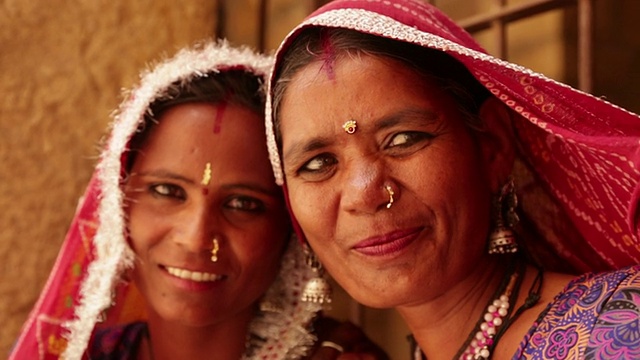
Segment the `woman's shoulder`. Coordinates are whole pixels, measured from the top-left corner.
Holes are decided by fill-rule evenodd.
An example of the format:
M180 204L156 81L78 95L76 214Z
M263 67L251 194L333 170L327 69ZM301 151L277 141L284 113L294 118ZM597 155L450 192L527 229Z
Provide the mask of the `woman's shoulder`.
M552 358L556 357L577 358L640 358L640 282L640 264L618 270L605 272L584 274L573 279L554 299L536 321L522 344L520 353L526 358Z
M589 282L600 282L604 281L609 282L617 282L622 285L627 284L638 286L638 276L640 273L640 264L636 265L626 267L616 270L601 272L597 272L587 273L577 277L569 285L572 283Z
M144 322L134 322L126 324L120 325L95 330L92 336L88 350L88 357L93 360L106 359L135 359L139 346L142 341L147 335L147 324Z
M586 359L596 358L636 359L640 358L640 265L631 267L616 271L594 275L592 285L602 288L602 294L598 312L589 339L584 355Z
M636 290L640 290L640 265L636 265L617 270L597 273L588 273L577 277L569 283L563 291L557 295L552 304L557 306L558 315L563 313L571 308L577 311L581 309L585 310L601 304L605 304L615 299L614 295Z

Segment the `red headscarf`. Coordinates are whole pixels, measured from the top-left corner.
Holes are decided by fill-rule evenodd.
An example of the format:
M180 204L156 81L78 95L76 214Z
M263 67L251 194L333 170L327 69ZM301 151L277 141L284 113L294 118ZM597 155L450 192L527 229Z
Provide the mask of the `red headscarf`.
M579 271L602 270L640 263L639 223L640 171L640 118L635 114L515 64L488 55L471 36L435 7L417 0L337 0L326 5L309 16L287 36L276 53L276 63L271 78L271 88L284 53L292 42L305 28L317 27L350 29L445 52L462 63L481 84L514 112L514 142L517 147L517 161L514 173L522 206L521 217L531 233L540 234L530 239L525 236L526 246L541 263L549 268ZM274 133L270 90L268 95L266 121L270 154L277 180L282 185L284 181Z

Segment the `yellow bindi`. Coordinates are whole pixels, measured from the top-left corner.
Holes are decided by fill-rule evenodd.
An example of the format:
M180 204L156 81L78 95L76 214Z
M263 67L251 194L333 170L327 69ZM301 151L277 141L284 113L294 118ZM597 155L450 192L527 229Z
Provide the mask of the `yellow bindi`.
M204 170L202 179L201 184L205 186L209 185L211 178L211 164L208 162L207 162Z

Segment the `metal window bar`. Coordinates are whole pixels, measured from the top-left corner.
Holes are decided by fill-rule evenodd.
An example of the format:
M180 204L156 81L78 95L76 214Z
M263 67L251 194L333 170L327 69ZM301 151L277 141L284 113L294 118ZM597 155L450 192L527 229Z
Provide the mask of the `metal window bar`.
M497 7L492 11L457 21L461 26L471 33L487 29L493 29L496 33L498 48L496 56L503 58L507 58L506 24L548 11L566 7L576 4L578 16L578 88L591 93L593 85L593 0L533 0L527 3L511 5L506 5L504 0L495 0ZM430 3L435 3L435 0L429 0Z
M506 0L494 0L497 6L492 11L459 20L458 23L470 33L488 29L494 30L498 46L496 56L506 59L508 52L506 33L506 27L508 23L549 11L577 4L578 14L578 86L582 91L591 92L593 85L593 0L532 0L526 3L510 5L506 5ZM258 46L259 51L265 51L268 22L268 0L260 0L259 11L259 23ZM222 38L225 34L226 23L225 18L225 0L219 0L218 5L218 16L215 33ZM328 2L328 0L312 0L312 8L317 8ZM436 6L436 0L423 0Z

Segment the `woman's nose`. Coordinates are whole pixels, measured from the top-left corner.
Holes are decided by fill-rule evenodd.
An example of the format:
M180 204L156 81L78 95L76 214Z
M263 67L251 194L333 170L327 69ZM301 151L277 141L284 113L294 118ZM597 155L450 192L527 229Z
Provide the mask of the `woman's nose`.
M362 157L361 159L349 161L343 168L344 176L341 187L340 198L341 207L348 212L359 213L374 213L379 210L384 209L389 201L388 193L385 189L385 180L387 176L386 167L382 161L373 159L369 161Z
M192 252L197 252L210 251L212 248L215 235L214 226L215 228L215 218L210 209L199 209L201 210L190 212L181 218L182 226L181 225L182 230L177 233L176 240L181 246Z

